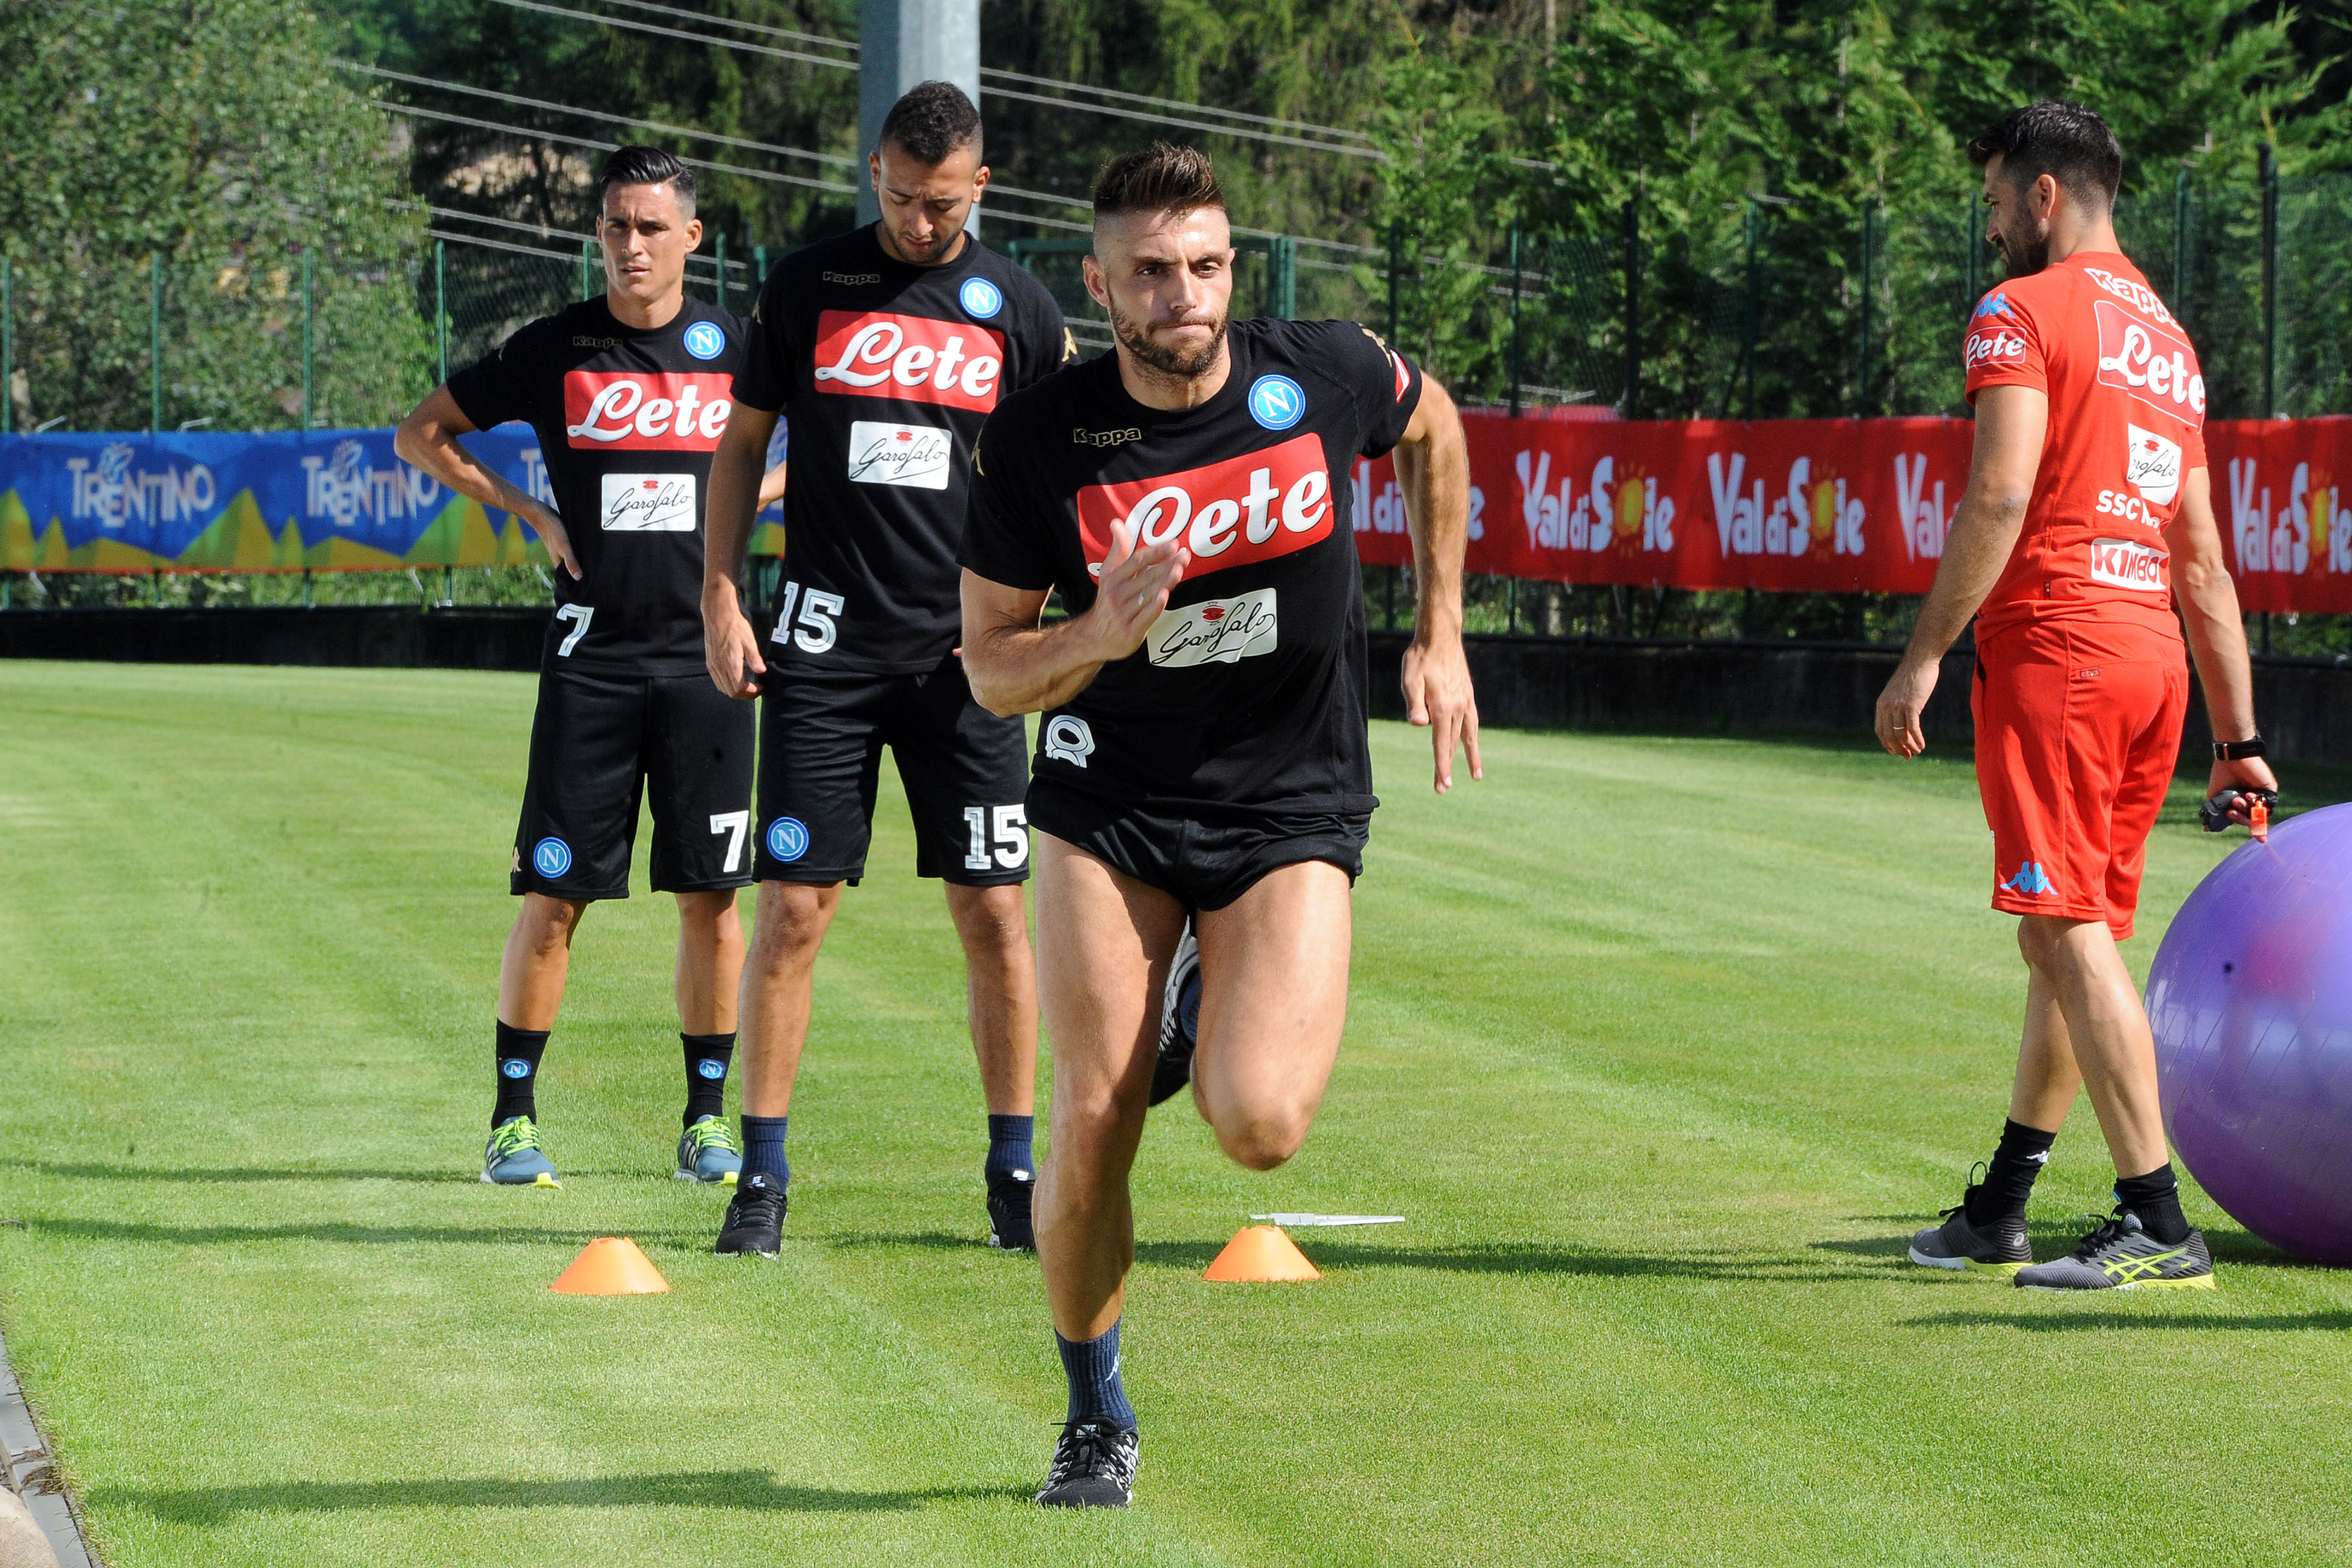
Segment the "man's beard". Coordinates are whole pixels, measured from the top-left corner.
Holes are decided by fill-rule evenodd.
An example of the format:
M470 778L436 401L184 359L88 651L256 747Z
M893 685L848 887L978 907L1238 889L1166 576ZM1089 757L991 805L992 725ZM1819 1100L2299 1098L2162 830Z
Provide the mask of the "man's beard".
M1214 328L1209 341L1196 354L1187 354L1154 340L1146 329L1123 314L1115 304L1107 307L1116 339L1140 363L1164 374L1190 381L1204 374L1214 366L1227 328L1228 319L1222 316L1208 323L1191 321L1178 324L1211 324Z
M2005 237L1998 242L2010 278L2021 278L2036 274L2049 266L2050 234L2045 230L2029 238L2011 240Z

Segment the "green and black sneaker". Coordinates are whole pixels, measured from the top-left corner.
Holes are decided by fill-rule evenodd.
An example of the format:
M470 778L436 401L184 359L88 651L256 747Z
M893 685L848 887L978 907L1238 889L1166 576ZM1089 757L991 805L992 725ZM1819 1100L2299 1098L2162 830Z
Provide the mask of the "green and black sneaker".
M552 1166L541 1150L540 1135L531 1116L516 1116L500 1122L493 1131L486 1147L481 1182L493 1184L556 1187L562 1185Z
M2216 1284L2210 1251L2200 1232L2192 1228L2182 1242L2168 1246L2147 1234L2136 1212L2118 1205L2112 1216L2098 1223L2070 1257L2018 1271L2014 1283L2021 1288L2063 1290L2151 1288L2214 1289Z
M2033 1263L2032 1254L2022 1221L1991 1222L1980 1229L1968 1218L1968 1205L1982 1188L1979 1183L1966 1187L1962 1205L1942 1211L1942 1224L1916 1232L1909 1249L1909 1259L1917 1265L1958 1271L1986 1271L2011 1275Z

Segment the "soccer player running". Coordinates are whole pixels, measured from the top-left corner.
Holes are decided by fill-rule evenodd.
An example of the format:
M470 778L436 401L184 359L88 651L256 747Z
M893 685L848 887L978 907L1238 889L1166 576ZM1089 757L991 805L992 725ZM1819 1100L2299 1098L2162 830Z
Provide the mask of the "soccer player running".
M1347 321L1228 321L1234 253L1223 196L1207 156L1163 143L1109 161L1098 176L1087 288L1109 314L1117 349L1012 398L991 417L975 458L974 504L963 550L964 660L976 695L993 712L1044 712L1028 805L1038 837L1038 949L1042 1002L1056 1050L1049 1145L1038 1197L1038 1247L1069 1394L1066 1423L1038 1502L1124 1507L1131 1493L1140 1440L1119 1376L1119 1317L1134 1243L1129 1178L1160 1068L1162 1014L1176 1013L1177 1074L1230 1158L1256 1171L1279 1166L1302 1146L1333 1068L1345 1016L1351 931L1350 898L1372 812L1361 577L1348 516L1351 463L1395 448L1414 545L1419 606L1402 681L1412 721L1434 724L1435 788L1449 789L1457 742L1479 777L1475 710L1461 640L1460 574L1466 532L1468 463L1461 423L1445 392L1366 330ZM1191 1043L1170 981L1189 914L1194 920L1200 986ZM1046 627L1040 614L1056 589L1071 618Z
M987 1109L986 1208L995 1246L1030 1247L1037 1013L1023 887L1029 874L1024 727L976 706L957 658L957 565L972 441L1002 395L1052 373L1073 351L1058 309L1042 285L965 230L988 181L977 110L952 83L925 82L900 98L887 116L869 164L882 220L788 256L772 269L760 295L735 417L718 455L702 606L709 677L730 698L764 697L758 802L756 927L743 994L745 1174L717 1239L718 1252L775 1255L787 1206L786 1133L792 1093L811 1022L813 966L843 894L865 871L882 746L892 749L915 823L918 875L940 879L967 962L971 1028ZM738 597L762 456L780 411L789 417L793 474L783 598L764 658Z
M754 735L752 714L712 692L703 673L698 595L710 456L727 427L745 340L740 319L683 295L685 260L701 240L692 171L663 150L628 145L611 153L598 176L606 292L519 329L499 348L429 395L399 428L399 455L458 492L526 521L553 562L557 608L546 639L509 889L523 900L501 960L496 1032L496 1097L481 1179L497 1184L558 1184L536 1124L535 1083L563 994L572 937L590 902L625 898L642 795L652 788L651 887L676 894L681 923L675 977L688 1094L675 1174L705 1183L733 1183L740 1161L721 1103L733 1047L743 942L735 896L751 879L749 818ZM531 425L544 458L553 505L520 491L467 452L458 437L512 420Z
M2008 1119L1984 1180L1911 1245L1916 1264L2012 1272L2016 1285L2063 1289L2212 1285L2211 1258L2184 1214L2166 1147L2150 1025L2116 943L2130 935L2146 847L2176 765L2188 696L2182 623L2217 740L2208 796L2230 796L2230 820L2246 822L2253 791L2276 792L2254 723L2248 649L2215 519L2201 436L2206 388L2184 330L2119 248L2109 219L2123 165L2119 145L2100 116L2074 103L2044 100L2010 113L1969 147L1983 174L1988 238L2002 251L2010 276L1978 305L1965 339L1968 393L1977 410L1970 477L1908 649L1876 705L1877 738L1898 757L1924 751L1920 720L1945 652L1976 616L1975 766L1995 849L1993 908L2020 915L2019 943L2029 970L2023 1035ZM2116 1209L2066 1258L2034 1266L2024 1221L2029 1193L2079 1089L2086 1087L2116 1166Z

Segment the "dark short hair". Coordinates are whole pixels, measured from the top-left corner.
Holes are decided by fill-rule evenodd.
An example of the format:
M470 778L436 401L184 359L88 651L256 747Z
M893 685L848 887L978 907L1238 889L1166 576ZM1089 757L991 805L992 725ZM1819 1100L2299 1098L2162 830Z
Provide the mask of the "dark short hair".
M670 152L656 147L634 144L618 147L607 156L598 174L599 210L614 186L670 184L681 206L690 214L695 207L696 187L692 169Z
M2119 189L2123 164L2122 149L2109 126L2096 111L2068 100L2044 100L2012 110L1969 143L1970 163L1981 169L1996 156L2002 160L2004 176L2021 190L2048 173L2064 190L2088 204L2111 206Z
M1101 165L1092 198L1097 218L1131 214L1184 213L1208 208L1224 209L1225 202L1210 156L1193 148L1156 141L1147 148L1115 156Z
M978 153L982 136L980 114L969 97L952 82L936 79L920 82L898 98L884 119L878 142L896 146L918 163L930 168L942 163L954 153L969 145Z

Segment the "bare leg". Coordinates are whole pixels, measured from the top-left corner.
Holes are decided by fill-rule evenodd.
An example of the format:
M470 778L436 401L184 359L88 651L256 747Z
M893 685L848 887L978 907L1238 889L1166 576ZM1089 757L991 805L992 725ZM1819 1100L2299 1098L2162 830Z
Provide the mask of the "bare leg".
M586 902L556 899L535 892L526 892L504 949L500 969L498 1019L512 1028L532 1031L551 1031L558 1015L565 986L572 938L587 907Z
M723 1035L736 1032L739 994L746 948L734 890L677 893L680 921L675 985L681 1031L690 1035Z
M739 1048L743 1072L742 1112L750 1117L786 1116L808 1030L814 963L841 899L841 884L818 885L760 881L754 932L742 973Z
M2039 970L2029 967L2029 984L2024 1027L2009 1116L2017 1123L2053 1133L2060 1131L2083 1082L2053 984Z
M1194 1101L1230 1157L1253 1170L1272 1170L1298 1152L1316 1116L1336 1059L1346 1012L1351 930L1350 884L1345 873L1324 862L1306 862L1275 870L1226 909L1202 912L1196 922L1201 950L1202 991L1193 1077Z
M2063 1017L2066 1036L2120 1176L2137 1176L2165 1164L2168 1157L2162 1124L2152 1034L2140 998L2105 922L2026 915L2021 920L2020 944L2038 984L2046 986Z
M966 956L970 1026L987 1110L992 1114L1026 1116L1034 1113L1038 1025L1037 983L1027 924L1024 889L1020 884L983 888L946 885L947 902Z

